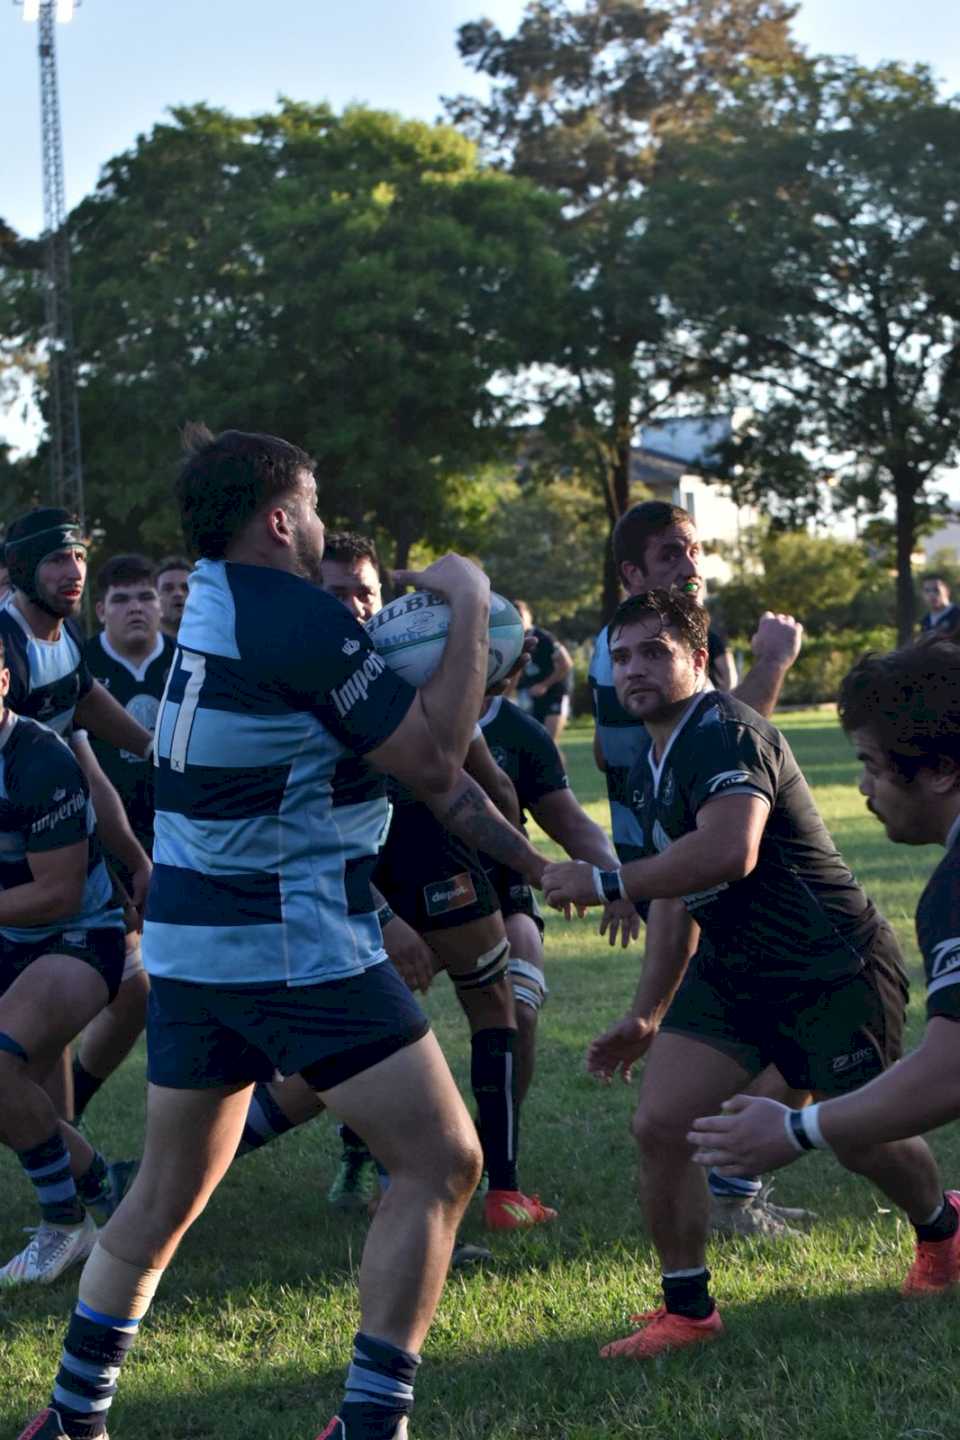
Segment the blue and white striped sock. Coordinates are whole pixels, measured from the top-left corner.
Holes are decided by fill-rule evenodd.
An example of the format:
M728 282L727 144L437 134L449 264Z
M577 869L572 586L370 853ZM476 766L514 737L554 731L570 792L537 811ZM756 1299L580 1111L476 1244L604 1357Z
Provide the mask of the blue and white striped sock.
M115 1393L121 1366L136 1337L139 1321L105 1315L91 1309L80 1300L71 1318L50 1404L59 1412L66 1434L73 1440L94 1440L105 1434L107 1415Z
M355 1337L353 1359L347 1373L345 1399L340 1409L347 1440L393 1440L401 1421L410 1413L413 1404L415 1379L420 1356L398 1348L383 1340L358 1332Z
M759 1194L762 1188L762 1181L760 1177L734 1177L722 1176L712 1169L708 1173L708 1184L711 1194L719 1198L750 1198Z
M71 1172L69 1154L58 1128L50 1138L30 1148L16 1152L19 1161L36 1192L42 1218L46 1223L62 1226L81 1225L85 1216Z

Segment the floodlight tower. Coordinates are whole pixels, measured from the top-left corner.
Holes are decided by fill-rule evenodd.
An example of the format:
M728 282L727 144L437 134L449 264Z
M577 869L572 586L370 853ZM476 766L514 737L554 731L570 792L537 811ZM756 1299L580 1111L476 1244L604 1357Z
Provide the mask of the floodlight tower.
M81 0L13 0L22 7L24 22L38 22L38 50L40 70L45 266L45 306L49 369L51 501L74 513L84 525L84 492L70 284L69 238L67 233L62 139L55 46L55 22L68 23Z

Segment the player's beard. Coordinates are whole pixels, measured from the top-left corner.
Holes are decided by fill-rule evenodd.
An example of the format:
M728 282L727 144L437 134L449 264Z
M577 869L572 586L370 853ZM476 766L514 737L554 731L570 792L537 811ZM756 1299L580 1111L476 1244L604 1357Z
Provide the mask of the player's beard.
M294 533L294 556L297 572L311 583L319 586L323 586L322 567L322 547L318 547L315 541L298 528Z

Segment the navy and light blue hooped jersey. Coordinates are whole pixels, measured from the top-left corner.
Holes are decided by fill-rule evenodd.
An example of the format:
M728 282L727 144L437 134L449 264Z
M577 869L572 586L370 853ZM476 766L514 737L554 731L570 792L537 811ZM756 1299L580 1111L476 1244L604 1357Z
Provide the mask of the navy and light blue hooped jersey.
M51 641L38 639L15 604L12 591L0 604L0 631L5 647L5 662L12 676L6 703L16 714L42 722L61 736L71 732L76 707L92 687L93 679L83 654L83 643L70 621L63 622L58 640Z
M154 865L142 949L149 974L198 983L309 985L354 975L385 958L369 883L390 814L382 785L351 784L349 758L370 752L394 733L416 695L411 686L387 668L364 631L338 600L301 578L268 568L202 560L193 573L175 656L157 720Z
M122 911L112 903L113 887L103 861L97 836L95 816L84 775L67 744L43 725L8 712L0 728L0 892L32 882L29 857L88 841L87 877L80 910L51 924L0 927L0 934L17 943L31 944L65 931L123 927Z
M946 853L932 875L920 899L916 914L916 929L918 944L923 958L927 988L927 1018L931 1019L937 1016L960 1021L960 819L953 824L947 838Z
M614 686L612 661L605 626L595 641L588 677L591 688L597 737L606 766L605 774L610 808L612 838L618 856L623 864L639 858L644 854L643 832L629 803L627 784L630 772L646 742L647 732L643 724L627 713L620 704Z
M756 980L762 977L828 981L857 973L881 919L841 858L817 810L812 795L783 734L753 710L730 695L713 691L693 697L657 760L648 734L628 782L631 803L641 832L646 856L657 854L696 829L698 812L707 804L722 804L725 796L748 795L760 799L769 811L755 867L745 878L682 897L707 941L728 966L744 966Z

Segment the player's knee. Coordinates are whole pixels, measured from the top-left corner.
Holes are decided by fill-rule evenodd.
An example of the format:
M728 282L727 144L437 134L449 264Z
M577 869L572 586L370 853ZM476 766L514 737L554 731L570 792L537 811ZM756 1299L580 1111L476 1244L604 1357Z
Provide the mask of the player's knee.
M509 941L504 937L488 950L479 955L471 966L451 975L460 1000L465 1002L474 994L494 993L496 987L501 986L506 989L504 982L510 959Z
M631 1120L631 1133L642 1155L646 1158L654 1158L665 1150L686 1146L686 1132L689 1127L669 1114L641 1104L634 1113Z
M547 999L548 989L545 978L539 967L530 962L517 957L511 957L507 968L515 1002L518 1029L535 1028L538 1013Z

